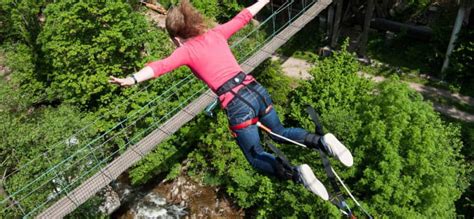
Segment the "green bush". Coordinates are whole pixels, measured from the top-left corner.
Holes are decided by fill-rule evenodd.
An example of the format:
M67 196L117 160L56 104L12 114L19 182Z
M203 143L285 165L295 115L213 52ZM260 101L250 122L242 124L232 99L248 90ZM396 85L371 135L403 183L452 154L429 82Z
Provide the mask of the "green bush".
M283 70L279 61L275 61L267 60L261 64L256 68L252 74L256 77L257 81L263 85L268 91L271 95L273 102L279 105L284 106L288 101L288 95L292 89L292 86L296 86L292 83L292 79L285 75L284 76Z
M463 147L461 152L465 157L468 163L468 167L471 174L469 179L470 183L469 187L462 196L456 203L456 208L458 215L461 215L466 218L470 218L474 217L474 213L472 210L474 207L474 200L471 198L474 197L474 174L472 174L474 170L474 123L468 123L454 120L453 123L459 123L461 127L461 131L462 139L464 147Z
M242 6L237 0L226 0L222 1L214 0L193 0L191 2L195 8L205 15L208 18L210 18L219 22L226 22L234 16L241 10ZM173 5L177 5L179 2L179 0L164 0L159 2L165 7L168 8Z
M343 51L333 57L321 61L311 72L315 79L301 84L295 91L291 98L289 118L293 121L299 121L306 127L313 129L311 122L305 114L303 105L308 103L314 106L320 114L327 131L334 133L354 154L354 167L348 170L340 171L356 195L370 210L374 216L406 217L410 218L427 217L455 217L454 203L460 196L466 185L466 169L460 150L462 146L459 128L453 125L444 123L429 103L423 101L422 97L395 78L376 86L366 79L357 77L358 65L351 54Z
M35 54L33 50L25 44L19 43L6 43L0 47L0 52L5 54L6 59L5 62L5 66L8 66L12 71L10 84L20 87L16 92L20 92L22 94L27 95L32 99L28 99L30 104L42 102L46 99L45 92L45 75L37 71L36 67Z
M2 138L0 138L0 155L2 159L1 172L10 176L4 181L2 186L7 194L17 193L14 197L20 204L24 211L28 213L44 202L55 190L52 182L47 183L47 179L55 178L51 174L61 174L62 179L75 175L75 166L67 170L62 168L61 173L53 172L47 175L46 171L52 166L75 152L78 148L66 143L65 136L69 136L79 129L85 126L89 118L86 114L79 112L77 108L66 105L61 105L57 107L43 106L39 108L31 107L30 96L18 92L0 80L0 131ZM3 216L10 217L24 215L18 208L5 208L9 205L0 207ZM97 133L88 132L78 137L79 142L84 140L80 137L90 137ZM25 185L30 184L27 190L20 191ZM38 179L35 183L31 181ZM57 175L57 179L61 178ZM46 176L45 178L39 176Z
M109 75L124 76L142 67L141 54L144 48L144 44L147 40L147 24L144 17L133 11L129 4L118 2L89 2L61 1L48 5L45 11L46 21L43 30L38 38L44 54L43 61L47 65L49 88L49 99L55 99L88 107L103 103L105 99L110 98L111 86L107 83Z
M37 1L29 0L20 1L12 0L0 0L0 43L4 43L6 41L23 43L29 45L32 49L36 44L36 38L40 30L40 24L38 20L38 16L41 12L41 8L47 3L42 0Z

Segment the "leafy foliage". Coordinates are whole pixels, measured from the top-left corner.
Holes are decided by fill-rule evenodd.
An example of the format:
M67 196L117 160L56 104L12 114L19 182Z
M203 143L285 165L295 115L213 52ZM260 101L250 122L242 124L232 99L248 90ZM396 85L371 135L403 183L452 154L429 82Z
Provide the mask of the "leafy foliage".
M0 101L0 132L2 136L0 140L0 157L2 157L2 164L0 170L10 176L11 173L16 173L4 181L4 188L7 193L20 192L14 197L18 197L22 208L31 210L37 207L37 200L44 200L49 196L54 194L55 188L63 189L62 185L44 184L43 176L51 176L44 171L50 168L52 163L54 164L68 156L70 152L77 148L62 141L64 137L70 135L75 131L84 126L89 119L84 113L80 113L76 108L66 105L61 105L58 107L42 107L38 109L34 109L29 106L30 98L17 92L3 82L0 87L0 96L10 98L2 98ZM30 182L36 179L38 180L29 187L31 190L20 190L25 186L25 182ZM74 171L59 173L64 179L72 175ZM10 207L5 215L20 215L21 211L12 212ZM4 214L3 210L7 207L2 205L2 214ZM33 187L35 192L31 193ZM53 172L49 174L59 174ZM87 133L93 135L96 133Z
M45 5L47 2L42 0L38 1L30 1L2 0L0 3L0 42L9 41L19 42L24 43L32 47L35 45L36 38L40 30L40 25L38 16L40 13L41 7Z
M291 79L283 74L283 70L280 62L276 61L267 60L261 64L255 69L253 74L256 78L258 82L262 84L272 95L272 101L280 105L284 106L288 101L288 95L292 89L292 79Z
M313 127L304 114L303 104L310 103L319 111L326 129L335 134L349 147L355 157L354 168L343 175L350 183L355 194L365 202L376 216L413 217L433 216L444 217L455 216L454 203L466 187L465 168L460 151L462 145L458 128L443 122L428 103L422 101L422 97L394 78L375 87L369 80L357 77L357 64L350 54L344 51L329 59L324 60L311 72L315 79L304 83L294 92L291 103L290 119L302 122L305 127Z
M35 57L33 50L25 44L19 43L7 43L0 47L0 52L4 53L6 58L5 62L5 66L9 67L13 73L11 79L12 77L11 84L15 84L19 88L17 92L30 96L29 105L41 102L45 100L45 90L44 75L38 73L35 64L36 64Z
M99 151L99 157L114 150L124 151L128 137L143 137L142 132L154 127L155 117L163 118L203 87L202 83L191 82L159 103L147 104L192 72L183 68L144 85L121 90L106 83L108 75L123 76L139 69L145 62L165 57L173 48L165 32L150 28L142 17L125 2L75 2L71 0L50 3L44 12L47 19L42 30L38 25L36 16L47 3L43 2L1 0L0 9L0 40L3 52L7 53L7 64L13 71L12 87L0 80L0 156L4 159L0 171L10 172L34 158L50 160L25 168L26 174L18 174L6 183L6 192L16 191L29 180L42 174L50 165L67 157L74 150L70 144L63 144L51 152L49 146L89 123L89 119L104 115L91 132L84 134L84 139L103 133L125 118L143 116L138 122L127 122L126 134L113 131L109 135L120 134L112 143ZM342 52L329 59L322 60L312 72L314 80L302 83L296 90L291 91L292 82L281 74L281 68L277 62L266 62L255 73L259 81L267 87L272 95L280 116L288 125L303 126L310 130L314 128L303 109L306 104L311 104L320 112L327 130L333 132L351 148L355 156L355 167L343 172L337 164L336 169L352 188L354 192L376 216L409 217L435 216L446 217L454 215L453 204L466 185L466 171L459 152L461 146L458 127L442 122L429 104L395 79L377 86L355 74L360 67L348 52ZM171 179L178 176L182 159L187 158L188 174L208 184L223 186L239 206L250 209L255 217L337 217L341 214L334 206L317 198L303 187L288 181L283 182L256 172L248 163L227 129L226 114L220 110L215 119L201 115L157 148L129 171L133 184L143 184L157 175L170 171L167 178ZM236 1L199 0L192 3L200 10L217 21L226 21L243 7ZM69 172L53 173L62 175L58 180L19 202L27 209L37 208L35 200L48 199L69 180L73 179L73 173L88 165L69 166ZM294 164L309 163L323 183L327 181L317 154L288 145L278 145ZM238 58L243 58L263 41L265 34L257 31L255 37L234 50ZM100 201L97 196L70 217L98 217L95 211L88 211ZM235 37L247 35L254 27L249 25ZM11 211L6 216L16 216L22 213ZM142 105L151 113L142 115ZM46 93L50 102L42 102ZM147 85L147 92L139 91ZM304 42L299 39L292 43ZM26 14L27 22L22 20Z
M90 106L110 98L111 86L107 84L108 76L112 74L121 76L130 73L139 66L140 53L143 48L143 42L147 40L147 25L144 17L133 11L128 4L120 2L109 2L105 3L89 2L62 1L49 4L45 11L47 19L43 30L40 35L38 40L42 45L42 50L45 54L44 62L50 66L48 76L50 82L49 95L51 99L58 98L63 101L84 106Z
M214 0L193 0L192 2L193 6L207 17L207 18L214 19L220 22L225 22L232 18L235 14L241 10L242 6L237 0L226 0L222 1ZM179 3L179 0L164 0L159 3L168 8Z

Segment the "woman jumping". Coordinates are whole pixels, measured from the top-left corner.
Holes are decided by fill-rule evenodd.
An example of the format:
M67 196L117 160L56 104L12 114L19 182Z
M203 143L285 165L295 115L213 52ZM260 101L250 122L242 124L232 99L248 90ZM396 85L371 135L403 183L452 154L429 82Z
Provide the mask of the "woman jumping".
M166 19L166 28L177 49L167 58L150 63L138 72L126 78L118 78L111 76L109 82L124 86L130 86L162 75L184 65L188 66L196 76L207 84L209 88L218 95L221 105L226 111L230 127L234 132L238 144L249 163L256 169L268 175L285 180L291 179L298 183L303 183L305 187L325 200L329 199L328 194L323 184L317 179L309 166L304 164L290 168L285 168L280 159L276 159L273 155L265 152L260 143L260 138L257 125L257 121L269 128L275 133L313 148L321 148L324 152L337 158L346 166L352 166L353 162L352 156L348 149L331 134L320 136L309 132L301 128L287 128L283 127L272 104L272 100L266 89L259 84L253 76L244 74L230 49L227 40L235 33L246 25L256 13L258 13L270 0L260 0L242 11L231 20L224 24L208 29L202 16L191 4L188 0L182 0L179 6L170 9ZM285 143L285 141L272 135L273 139L278 142Z

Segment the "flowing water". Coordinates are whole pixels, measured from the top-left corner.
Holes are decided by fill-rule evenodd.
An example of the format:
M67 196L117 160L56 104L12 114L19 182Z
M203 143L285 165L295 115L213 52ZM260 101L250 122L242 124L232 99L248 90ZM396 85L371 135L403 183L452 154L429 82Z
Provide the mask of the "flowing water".
M236 218L242 218L245 213L242 209L238 209L230 202L228 197L222 192L220 192L218 187L213 187L201 185L195 182L186 176L180 176L172 181L159 181L143 187L137 188L132 188L127 180L122 180L114 186L114 190L120 195L120 207L111 216L111 218L129 219L134 218L158 218L162 219L175 218L201 218L205 217Z
M130 209L126 214L119 218L158 218L167 219L180 218L188 214L187 213L185 206L175 205L167 203L166 199L162 197L155 193L151 192L144 196L142 200L133 205Z

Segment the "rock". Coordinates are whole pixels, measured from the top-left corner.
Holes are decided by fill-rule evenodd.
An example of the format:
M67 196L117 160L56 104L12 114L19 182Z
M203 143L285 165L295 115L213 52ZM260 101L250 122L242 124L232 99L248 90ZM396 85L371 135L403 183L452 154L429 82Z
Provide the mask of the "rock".
M109 215L110 214L120 207L121 204L119 195L113 190L111 186L107 186L104 188L104 192L105 202L100 206L99 207L99 211L100 211L105 214Z
M185 218L216 218L214 217L223 218L228 218L243 217L245 213L236 208L224 195L217 196L219 189L215 187L201 185L190 178L186 176L181 175L171 182L161 183L153 190L165 198L169 193L173 193L172 198L166 201L182 206L186 206L189 214Z
M319 49L318 54L323 57L327 57L332 55L333 54L333 50L330 47L326 46L324 47Z

